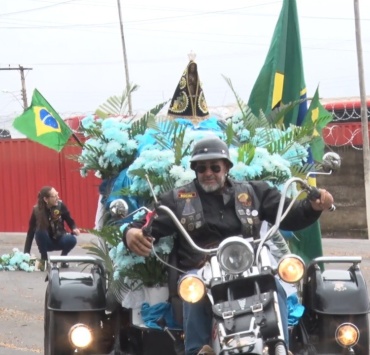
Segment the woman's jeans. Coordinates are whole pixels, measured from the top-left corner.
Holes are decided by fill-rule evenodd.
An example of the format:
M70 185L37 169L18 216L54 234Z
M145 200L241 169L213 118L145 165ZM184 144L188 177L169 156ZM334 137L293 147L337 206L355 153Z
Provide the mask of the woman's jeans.
M35 236L36 241L42 260L48 260L47 253L49 251L53 251L62 250L61 255L66 255L76 246L77 240L75 236L71 234L65 234L57 240L50 238L48 232L44 231L36 231Z
M207 296L197 303L191 303L183 302L183 325L185 336L185 355L196 355L205 344L210 344L212 329L212 309L211 304ZM279 305L281 312L282 324L284 332L284 337L286 340L287 345L288 343L289 336L288 329L288 314L286 298L286 292L278 280L276 280ZM188 271L188 274L195 274L197 270Z

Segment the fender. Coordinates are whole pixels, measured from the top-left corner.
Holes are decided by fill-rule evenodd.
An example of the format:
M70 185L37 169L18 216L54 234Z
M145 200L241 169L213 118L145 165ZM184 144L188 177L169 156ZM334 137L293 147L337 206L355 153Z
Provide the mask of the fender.
M325 314L345 315L350 313L351 315L366 314L369 312L369 301L366 283L358 265L361 261L361 258L349 257L321 257L313 260L307 268L304 303L307 307L318 313ZM333 270L322 270L319 265L321 263L353 263L347 270L341 270L337 269Z
M48 288L49 296L47 302L48 309L54 311L72 311L76 312L87 311L101 311L106 309L106 292L104 272L102 268L98 265L93 266L90 273L69 271L67 272L60 272L58 267L52 262L59 261L59 257L51 257L51 265L48 276L49 282ZM70 259L73 257L68 257L68 261L75 261Z

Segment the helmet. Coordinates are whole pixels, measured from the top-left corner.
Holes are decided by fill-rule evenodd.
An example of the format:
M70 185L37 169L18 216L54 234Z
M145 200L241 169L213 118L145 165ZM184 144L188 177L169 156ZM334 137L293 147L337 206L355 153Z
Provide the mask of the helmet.
M204 138L195 143L193 150L192 156L190 160L191 164L190 167L194 170L197 161L200 161L216 159L224 159L228 161L231 168L234 164L230 161L229 150L225 142L216 136L212 137Z

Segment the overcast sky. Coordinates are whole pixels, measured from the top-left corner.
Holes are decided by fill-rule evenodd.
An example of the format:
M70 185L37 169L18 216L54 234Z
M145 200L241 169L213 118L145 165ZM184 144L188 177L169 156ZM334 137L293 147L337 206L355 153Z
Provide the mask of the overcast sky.
M132 95L133 111L146 110L161 102L171 98L183 71L188 63L188 54L191 50L195 52L200 77L208 106L225 105L236 102L222 75L229 77L240 96L246 101L265 59L282 5L282 0L189 0L181 2L166 0L121 0L121 5L130 81L140 86L139 90ZM117 0L0 0L0 39L1 47L0 68L16 68L20 65L33 69L25 71L28 100L30 105L33 89L37 88L55 109L64 117L92 112L110 96L120 94L125 86L125 75ZM359 96L358 72L353 0L297 0L305 76L309 97L319 84L321 97L326 98ZM21 85L20 72L16 70L0 70L0 129L22 111ZM370 91L370 0L359 0L361 15L361 29L366 88Z

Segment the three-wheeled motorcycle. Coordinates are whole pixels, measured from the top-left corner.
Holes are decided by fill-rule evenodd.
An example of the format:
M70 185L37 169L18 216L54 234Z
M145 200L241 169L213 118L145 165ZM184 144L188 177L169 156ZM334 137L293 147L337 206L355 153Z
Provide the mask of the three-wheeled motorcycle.
M366 284L360 269L361 257L321 257L311 261L306 268L301 258L291 254L284 255L277 263L269 254L268 241L277 231L282 220L291 206L284 210L284 200L292 184L299 184L300 190L317 199L317 190L308 185L307 179L290 178L284 186L275 224L259 240L247 240L237 236L227 238L215 249L202 249L195 244L171 210L157 203L155 209L164 211L171 217L182 235L196 251L208 254L210 262L197 274L184 276L177 289L180 298L188 302L197 302L204 297L209 297L213 311L212 346L216 354L286 355L289 350L295 354L319 354L323 355L346 354L369 354L369 302ZM140 309L125 309L110 292L103 263L93 256L50 256L45 301L45 355L87 354L178 355L184 353L183 344L184 335L181 329L170 329L162 317L158 317L157 322L161 329L154 329L143 325ZM276 283L277 277L296 288L298 300L304 308L304 313L297 323L289 327L289 345L284 336ZM64 262L90 264L90 271L61 271L57 263ZM340 165L340 159L336 154L328 153L323 157L329 173ZM171 300L175 314L181 314L181 303L174 296ZM172 265L171 259L168 263L170 278ZM335 265L350 265L344 268Z

